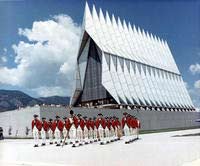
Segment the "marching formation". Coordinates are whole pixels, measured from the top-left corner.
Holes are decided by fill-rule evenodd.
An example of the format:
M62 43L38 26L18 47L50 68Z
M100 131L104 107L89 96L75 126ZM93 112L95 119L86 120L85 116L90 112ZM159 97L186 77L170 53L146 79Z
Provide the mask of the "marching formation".
M51 119L47 120L43 116L41 122L38 118L38 115L34 115L34 119L32 121L32 129L35 145L34 143L34 147L39 147L40 138L39 140L41 134L41 146L45 146L47 142L45 138L49 138L49 144L56 144L56 146L62 146L71 144L73 148L75 147L96 142L100 142L101 145L108 144L108 143L120 140L123 135L126 144L130 143L138 139L140 125L140 121L135 117L125 112L123 113L123 117L120 121L119 118L114 116L112 117L104 117L100 112L97 117L93 117L93 118L85 116L83 118L81 114L75 115L71 109L69 117L64 117L62 121L58 115L55 120Z

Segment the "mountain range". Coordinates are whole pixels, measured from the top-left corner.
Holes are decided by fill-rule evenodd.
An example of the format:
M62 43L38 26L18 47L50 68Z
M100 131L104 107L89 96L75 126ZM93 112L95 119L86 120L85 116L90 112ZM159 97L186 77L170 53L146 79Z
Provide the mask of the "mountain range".
M16 109L20 107L33 106L36 104L48 104L48 105L52 104L59 105L57 104L64 105L68 105L70 100L70 97L66 96L67 97L56 96L44 97L34 98L28 95L23 92L16 90L0 90L0 112L8 111Z

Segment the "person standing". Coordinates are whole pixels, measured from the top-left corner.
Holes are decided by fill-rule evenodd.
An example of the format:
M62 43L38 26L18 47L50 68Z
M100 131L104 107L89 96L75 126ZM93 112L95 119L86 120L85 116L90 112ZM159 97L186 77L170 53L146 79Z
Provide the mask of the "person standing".
M54 124L55 131L54 131L56 142L57 145L55 146L60 146L61 142L61 136L64 125L62 121L61 121L59 116L56 116L56 121L55 119L53 126Z
M76 136L77 138L76 132L78 125L77 118L74 114L73 110L70 110L70 119L69 117L71 128L70 126L69 135L71 142L69 142L73 144L72 147L77 147L75 146L76 140Z
M49 128L48 132L49 136L49 140L50 144L53 144L53 122L52 124L53 120L54 119L49 119L48 126L49 124Z
M46 144L46 134L48 130L49 127L48 122L47 122L45 117L42 118L42 123L41 134L42 142L42 146L45 146Z
M84 131L83 129L84 133L84 140L85 144L88 144L89 138L89 134L88 125L88 121L87 116L85 116L83 117L84 121Z
M93 132L93 136L94 142L97 142L98 140L98 126L97 128L98 125L96 119L96 117L93 117L93 121L92 126L94 126Z
M125 111L123 114L122 123L122 128L124 132L125 139L125 143L127 143L129 139L130 133L129 124L129 120L128 115Z
M110 124L109 119L107 116L105 119L105 142L103 143L109 143L110 141L109 142L110 136Z
M41 130L42 125L39 119L38 120L38 115L35 114L33 117L35 118L32 120L32 131L34 139L34 147L38 147L39 141L39 133Z
M105 123L105 119L104 119L102 114L100 112L98 115L98 118L96 122L97 122L97 129L99 134L100 142L101 140L100 144L103 144L104 142L104 135Z
M83 115L79 114L77 116L77 121L78 125L77 130L77 138L79 142L80 147L83 143L83 135L84 125L84 121L81 116Z
M63 131L62 134L63 132L63 137L64 139L68 137L67 123L67 117L64 117L63 120L64 120L63 125L64 125L63 127ZM65 145L67 145L67 142L65 140Z

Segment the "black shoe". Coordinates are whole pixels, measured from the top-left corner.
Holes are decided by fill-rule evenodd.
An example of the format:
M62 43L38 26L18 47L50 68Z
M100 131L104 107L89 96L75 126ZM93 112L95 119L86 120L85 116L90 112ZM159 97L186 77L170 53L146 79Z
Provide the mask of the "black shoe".
M90 141L90 143L93 143L93 141Z
M67 141L65 144L66 145L68 145Z
M97 140L100 141L100 138Z
M82 146L82 143L79 143L79 146Z
M73 144L73 142L70 142L70 144Z
M78 143L80 141L75 141L75 143Z
M47 144L43 143L42 144L41 146L45 146Z
M126 140L125 144L129 144L131 142L127 141Z
M76 147L74 143L72 146L72 147Z
M52 143L54 142L50 142L50 145L54 144Z
M86 146L88 143L89 142L85 142Z
M110 141L105 142L108 144L109 142Z
M104 145L103 141L102 143L101 141L100 145Z
M120 140L120 138L116 139L119 140Z
M97 142L97 140L94 140L94 142Z
M60 146L60 144L55 145L58 146Z
M34 145L34 147L38 147L38 145Z
M111 140L111 142L114 142L114 140Z

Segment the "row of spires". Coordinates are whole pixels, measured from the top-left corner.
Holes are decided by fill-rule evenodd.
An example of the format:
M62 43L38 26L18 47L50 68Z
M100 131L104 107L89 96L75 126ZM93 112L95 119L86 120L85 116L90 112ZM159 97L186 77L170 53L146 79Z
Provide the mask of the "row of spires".
M168 47L167 41L159 38L158 36L154 35L153 34L148 32L147 30L145 33L145 30L140 28L138 25L137 29L135 25L133 25L132 27L130 22L128 22L128 27L126 22L124 18L123 20L123 25L121 20L120 17L117 17L117 22L113 13L112 16L112 22L111 20L108 12L106 10L105 14L106 12L106 17L104 17L104 16L103 12L101 8L99 10L99 14L97 14L97 12L94 4L93 3L92 12L92 17L94 18L95 14L98 18L98 19L103 20L108 24L111 23L109 24L114 24L119 25L117 26L123 28L123 30L128 30L129 32L132 31L139 35L151 40L151 41L155 41L165 46L166 47ZM86 0L85 9L85 15L87 11L91 13L87 2ZM103 18L107 18L105 19Z

